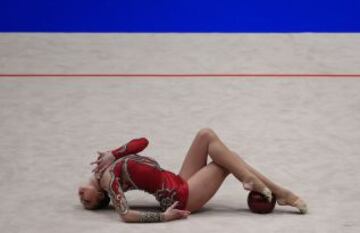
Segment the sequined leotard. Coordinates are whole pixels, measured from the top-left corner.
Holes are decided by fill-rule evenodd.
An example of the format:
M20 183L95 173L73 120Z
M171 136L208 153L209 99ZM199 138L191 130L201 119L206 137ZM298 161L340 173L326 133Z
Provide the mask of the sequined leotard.
M185 209L188 196L188 183L178 175L166 170L162 169L156 161L150 157L142 156L138 154L130 154L126 155L122 154L119 159L115 161L110 169L111 179L109 187L109 193L116 210L121 214L125 214L128 210L128 206L124 194L126 191L135 189L144 191L154 195L157 201L159 201L161 209L166 210L170 205L176 201L178 201L177 209ZM118 151L124 151L124 148L120 148L116 151L112 153L116 155Z

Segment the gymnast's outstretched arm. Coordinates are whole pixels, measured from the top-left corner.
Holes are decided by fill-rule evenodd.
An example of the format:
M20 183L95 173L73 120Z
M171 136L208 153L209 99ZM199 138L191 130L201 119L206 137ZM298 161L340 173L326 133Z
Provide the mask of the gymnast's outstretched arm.
M168 209L164 212L141 211L132 210L128 210L125 214L119 213L121 217L122 220L126 222L139 222L143 223L158 222L163 222L181 219L186 218L190 213L189 211L185 210L175 209L175 205L176 206L178 202L174 202L172 206L168 207Z

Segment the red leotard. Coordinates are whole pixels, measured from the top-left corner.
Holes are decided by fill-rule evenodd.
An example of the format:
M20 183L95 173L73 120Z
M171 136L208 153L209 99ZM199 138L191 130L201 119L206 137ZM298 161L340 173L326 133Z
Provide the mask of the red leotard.
M132 140L118 148L112 151L113 156L117 159L112 166L110 173L112 178L110 182L109 191L110 196L117 211L121 214L127 213L128 208L125 197L123 193L129 190L137 189L142 190L151 194L160 202L160 207L165 210L176 201L180 201L176 207L178 209L185 209L189 192L188 183L178 175L166 170L162 169L158 163L154 159L136 154L146 148L149 142L146 138L138 138Z
M109 194L117 211L121 214L125 214L128 210L128 208L125 197L123 193L129 190L135 189L142 190L154 195L159 202L162 209L165 210L173 203L177 200L179 202L176 208L181 209L185 209L188 196L188 186L187 182L177 175L169 171L162 169L154 159L147 157L138 155L137 153L145 149L149 143L145 137L132 140L118 148L112 151L111 151L116 160L112 166L110 173L112 177L109 188Z
M178 209L185 209L188 196L188 183L178 175L166 170L162 169L154 159L136 154L129 154L115 161L111 168L112 178L110 185L110 197L118 199L119 205L126 205L126 201L122 193L132 189L142 190L155 196L156 200L159 201L162 210L166 210L170 205L176 201L180 201L176 207Z

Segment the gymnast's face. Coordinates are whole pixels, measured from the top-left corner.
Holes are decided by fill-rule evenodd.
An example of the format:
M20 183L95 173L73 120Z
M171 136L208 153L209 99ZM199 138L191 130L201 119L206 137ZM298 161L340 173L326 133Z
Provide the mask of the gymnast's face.
M97 190L93 185L88 184L86 185L80 186L78 192L80 200L80 201L86 209L95 209L99 202L102 198L102 193Z

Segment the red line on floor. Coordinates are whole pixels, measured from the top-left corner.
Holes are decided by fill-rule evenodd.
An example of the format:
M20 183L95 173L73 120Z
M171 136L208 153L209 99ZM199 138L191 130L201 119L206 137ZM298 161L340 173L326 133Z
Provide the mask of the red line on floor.
M0 74L0 77L276 77L318 77L322 77L345 78L360 78L360 74L309 74L283 73L279 74L273 73L257 73L259 74L254 73L224 74L150 74L152 73L146 74L128 74L124 73L112 74L107 74L103 73L83 74L77 73L79 74L58 74L60 73L54 74L48 74L40 73L38 74L34 73L20 74L13 73L11 74Z

